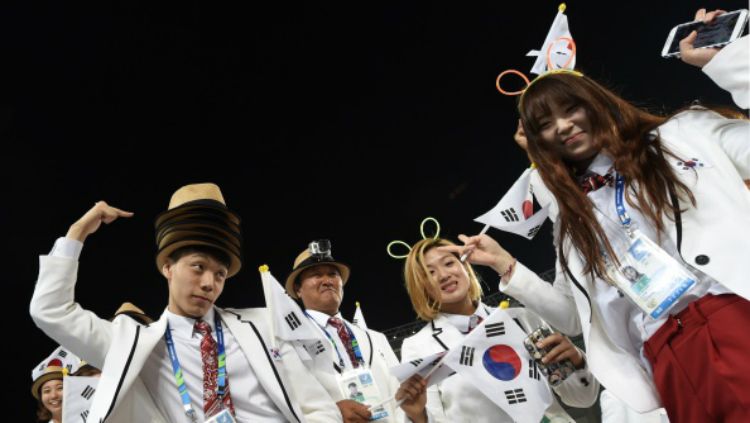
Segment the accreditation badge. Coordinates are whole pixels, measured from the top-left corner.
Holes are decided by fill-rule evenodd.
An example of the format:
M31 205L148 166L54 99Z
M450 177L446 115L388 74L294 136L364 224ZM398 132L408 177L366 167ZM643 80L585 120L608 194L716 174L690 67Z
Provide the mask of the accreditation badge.
M205 419L205 423L236 423L236 421L231 414L230 409L224 408L221 412L217 414L206 420Z
M382 400L381 395L372 375L371 370L362 366L355 369L345 371L341 374L336 375L339 388L344 399L353 400L367 406L381 404ZM386 418L389 414L382 404L374 409L370 410L372 415L371 421L380 420Z
M653 319L657 319L669 310L677 301L683 295L696 285L697 277L655 243L637 230L633 230L630 236L614 243L613 247L618 256L620 266L615 269L613 263L609 260L610 274L620 291L633 301L637 306Z

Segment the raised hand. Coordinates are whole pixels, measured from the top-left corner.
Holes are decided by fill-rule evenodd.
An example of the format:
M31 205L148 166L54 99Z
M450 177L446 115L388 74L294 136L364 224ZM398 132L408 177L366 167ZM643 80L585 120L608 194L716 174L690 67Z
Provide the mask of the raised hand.
M465 235L459 235L459 239L465 244L462 246L444 246L438 247L438 250L457 254L460 256L467 255L467 259L470 263L489 266L499 274L508 276L509 271L515 262L514 257L494 240L485 234L470 237Z
M684 62L695 66L702 67L710 61L718 52L720 48L694 48L694 42L697 37L697 31L692 31L688 36L679 42L681 59ZM711 24L718 16L727 12L723 10L716 10L707 13L705 9L700 9L696 12L695 21L702 21L707 24Z
M129 212L110 206L104 201L99 201L77 221L71 225L65 237L83 242L89 235L97 231L102 223L108 224L121 217L130 218L134 213Z

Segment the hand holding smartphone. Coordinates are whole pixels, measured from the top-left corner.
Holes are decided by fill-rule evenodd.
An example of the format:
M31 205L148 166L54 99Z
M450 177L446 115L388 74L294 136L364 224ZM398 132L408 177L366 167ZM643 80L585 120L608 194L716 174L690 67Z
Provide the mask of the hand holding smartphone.
M680 58L680 41L692 33L692 31L697 31L697 36L693 44L694 48L702 48L721 47L733 41L741 36L748 20L748 9L741 9L735 11L724 13L716 17L713 22L707 24L702 21L696 21L680 24L671 29L663 48L662 52L662 56L666 58L676 57Z
M536 364L541 373L546 376L550 385L554 387L559 385L568 377L576 371L575 366L569 358L559 362L546 364L541 361L547 354L551 348L541 348L537 347L537 343L553 334L552 330L546 326L542 326L531 332L524 340L524 346Z

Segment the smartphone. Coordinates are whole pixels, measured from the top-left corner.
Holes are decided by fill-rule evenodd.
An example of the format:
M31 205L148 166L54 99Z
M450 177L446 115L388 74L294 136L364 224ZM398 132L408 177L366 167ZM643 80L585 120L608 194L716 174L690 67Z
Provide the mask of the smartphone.
M694 43L694 47L721 47L733 41L741 35L747 23L748 17L748 9L741 9L720 15L710 24L706 24L701 21L697 21L680 24L671 29L662 51L662 56L666 58L676 57L680 57L679 46L679 42L686 37L694 30L698 32L697 37Z
M531 332L523 341L526 349L532 358L536 363L537 368L546 376L548 381L551 386L558 386L568 377L575 372L575 367L569 358L557 363L549 363L545 364L540 361L549 351L549 349L536 347L536 343L549 336L553 333L548 327L542 326Z

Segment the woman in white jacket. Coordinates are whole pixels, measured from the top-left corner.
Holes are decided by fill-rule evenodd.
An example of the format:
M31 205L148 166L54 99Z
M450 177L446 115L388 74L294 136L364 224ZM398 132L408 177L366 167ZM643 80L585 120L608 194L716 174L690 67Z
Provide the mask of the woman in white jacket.
M428 322L418 333L404 340L401 351L401 361L405 362L447 350L461 342L466 334L490 314L494 309L480 302L482 291L470 264L461 263L457 255L442 251L440 247L455 245L449 241L439 238L429 238L416 242L406 259L404 273L408 292L414 308L419 317ZM455 374L424 390L425 382L418 377L405 381L396 397L409 397L401 406L413 422L512 422L512 418L460 374ZM552 348L545 359L555 363L570 358L578 370L554 389L565 403L577 407L589 407L595 402L598 392L598 384L587 369L583 354L562 335L555 334L544 339L545 347ZM544 324L537 315L525 308L506 309L526 334ZM547 420L553 422L574 422L555 399L545 413Z
M750 286L742 269L747 267L750 232L750 196L742 179L750 178L750 121L728 119L707 109L693 109L667 117L656 116L635 107L581 74L569 72L548 74L535 80L520 99L519 109L529 143L529 151L543 181L558 203L560 215L555 227L558 244L558 274L551 288L485 235L463 239L467 247L453 249L458 255L471 250L470 262L492 266L502 276L501 290L519 299L565 333L583 332L589 363L595 376L616 396L640 413L665 405L671 421L746 421L750 400L750 362L747 358L750 342L742 335L750 324ZM615 246L636 228L693 277L694 286L677 298L669 312L654 316L622 295L622 286L616 286L617 272L611 270L629 255ZM721 86L730 90L740 106L747 106L748 44L746 36L718 53L702 69Z

